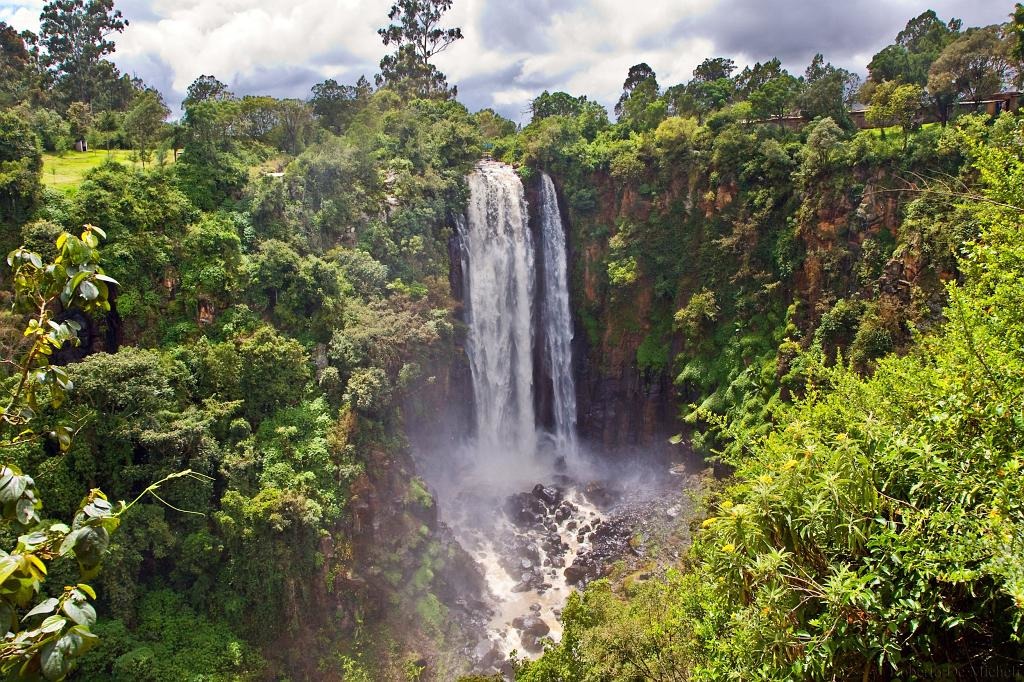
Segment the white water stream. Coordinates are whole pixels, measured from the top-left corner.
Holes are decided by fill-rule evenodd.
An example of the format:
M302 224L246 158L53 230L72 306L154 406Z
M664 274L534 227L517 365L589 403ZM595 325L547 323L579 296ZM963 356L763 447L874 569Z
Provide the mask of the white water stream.
M575 387L572 369L572 349L573 329L569 296L566 237L554 183L545 172L541 180L541 229L544 264L544 286L542 300L542 315L546 344L544 359L553 382L554 426L553 435L557 451L571 457L575 455L577 447L576 436L577 411Z
M559 640L561 631L558 615L571 589L562 571L588 546L580 529L601 519L598 510L568 486L560 492L564 500L541 507L535 518L514 522L504 511L509 494L530 492L536 482L550 485L556 476L556 461L573 468L578 448L576 434L577 411L572 360L573 329L569 296L566 237L554 184L546 174L540 179L539 246L534 243L523 184L512 166L484 160L469 177L470 198L464 220L457 221L463 266L465 318L469 329L466 346L473 386L475 434L464 455L468 465L457 481L449 482L451 504L444 516L479 564L496 601L488 636L504 654L517 649L521 655L537 651L537 643L525 641L522 632L512 625L516 618L537 616L551 629L546 635ZM550 434L539 428L535 408L534 363L535 349L550 382L553 428ZM537 334L543 337L542 347L535 348Z
M476 448L478 455L495 463L507 464L535 455L537 440L533 402L532 307L536 274L534 246L528 223L527 206L521 181L511 166L483 161L469 178L470 196L462 238L464 258L466 318L470 329L466 348L471 370L476 412Z

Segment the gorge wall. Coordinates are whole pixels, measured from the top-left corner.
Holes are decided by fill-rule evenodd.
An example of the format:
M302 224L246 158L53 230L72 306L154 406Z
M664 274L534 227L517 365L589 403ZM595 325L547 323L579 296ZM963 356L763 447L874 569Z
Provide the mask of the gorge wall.
M699 420L690 405L721 413L731 410L751 385L764 387L764 396L751 403L756 411L764 408L777 384L790 391L787 342L805 348L817 342L829 357L839 351L866 370L876 355L909 342L911 325L927 326L940 314L944 281L955 276L956 232L922 227L911 204L919 198L912 180L920 173L958 166L959 156L937 155L897 163L885 158L862 158L814 167L792 151L776 156L765 133L750 132L749 146L731 166L702 159L662 166L654 162L630 175L562 166L554 177L568 225L581 438L610 451L686 455L689 438L680 449L667 442L676 433L688 434ZM538 180L532 180L527 193L532 207L538 200ZM948 217L950 208L929 208Z

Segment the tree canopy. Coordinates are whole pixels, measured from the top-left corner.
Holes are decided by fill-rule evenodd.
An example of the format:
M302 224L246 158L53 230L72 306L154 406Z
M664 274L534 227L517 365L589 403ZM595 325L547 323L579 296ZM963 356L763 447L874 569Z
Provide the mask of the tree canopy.
M381 72L377 77L378 85L386 84L400 90L407 90L416 96L455 96L458 91L454 88L449 89L446 78L431 62L432 58L463 38L461 28L441 26L443 18L452 5L452 0L401 0L391 6L388 16L392 23L378 31L385 46L393 46L395 50L393 54L385 56L380 63Z

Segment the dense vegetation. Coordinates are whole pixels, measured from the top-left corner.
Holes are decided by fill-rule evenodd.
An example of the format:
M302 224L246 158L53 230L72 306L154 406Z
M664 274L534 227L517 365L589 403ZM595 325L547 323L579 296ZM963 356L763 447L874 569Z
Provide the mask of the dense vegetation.
M743 99L733 80L732 103L710 113L686 107L672 117L674 88L661 92L649 67L628 74L617 124L593 127L589 102L568 100L559 114L533 121L502 153L559 173L583 259L578 305L592 345L600 353L633 343L635 368L651 377L670 373L682 402L683 432L674 439L725 465L733 473L706 501L707 514L683 563L651 581L601 581L571 600L563 615L567 634L538 662L524 665L519 676L526 680L756 679L986 679L1021 665L1021 523L1019 477L1021 376L1017 311L1021 302L1021 125L1015 116L931 116L938 89L916 90L902 115L893 93L915 78L907 71L859 88L874 97L868 119L902 128L856 131L842 118L805 116L799 126L773 125L752 94ZM889 52L909 50L907 36L929 32L944 39L921 68L934 77L977 33L926 15L912 21ZM983 76L996 79L956 98L992 92L1011 75L1006 65ZM789 79L796 105L812 88L817 58L802 82ZM1010 48L991 43L982 61L997 63ZM949 123L921 126L929 118Z
M262 648L289 636L296 642L297 676L359 669L351 637L358 622L380 610L378 592L405 590L427 628L444 629L442 607L432 592L431 567L447 560L424 524L432 502L411 474L393 475L408 465L397 417L401 396L431 379L421 368L453 353L447 260L450 211L464 204L464 177L481 154L477 119L449 98L417 99L385 89L320 84L310 103L234 96L212 76L199 79L190 89L180 123L166 125L158 94L135 82L125 103L85 100L92 122L82 130L93 146L131 145L139 159L151 159L153 145L164 149L146 169L104 160L67 193L42 188L40 153L73 145L73 104L89 94L64 90L83 79L57 64L45 71L16 49L3 65L18 73L0 120L2 242L7 252L24 243L47 259L59 234L91 222L106 231L101 263L112 280L108 312L76 315L65 302L51 312L74 322L80 342L54 361L74 387L58 412L39 407L41 433L59 416L75 426L66 450L23 438L5 449L5 463L32 473L52 517L70 519L90 487L100 487L114 500L132 500L156 481L186 469L211 481L175 480L123 512L94 584L99 594L98 648L78 666L81 679L235 679L284 665L290 656L261 656ZM361 537L355 510L378 495L393 500L399 527L374 544ZM5 348L20 356L20 308L4 318ZM299 642L336 629L345 635L307 658ZM58 561L48 581L58 598L68 570ZM82 9L56 2L46 10L60 17ZM42 43L62 30L44 22ZM101 59L90 67L104 73L114 67ZM54 87L35 87L35 79L52 79ZM4 26L5 40L22 40Z
M1024 196L1020 180L1024 159L1014 142L1024 131L1018 121L1006 116L992 130L959 133L979 185L979 196L963 200L946 196L974 232L962 255L963 283L950 282L942 323L930 334L917 333L908 353L873 359L869 377L858 371L856 361L832 363L817 341L794 356L800 378L786 377L803 396L793 404L774 402L765 434L740 420L716 420L731 444L727 459L737 467L732 480L709 500L709 514L684 564L659 579L617 595L605 582L570 600L563 642L524 672L523 679L677 679L684 669L688 679L925 678L985 679L993 670L1020 663L1022 529L1020 511L1021 366L1019 309L1022 301L1020 206Z
M441 24L451 1L397 2L380 36L393 48L374 84L317 83L306 101L235 95L212 75L194 81L175 124L158 92L119 73L107 57L126 22L108 0L54 0L44 10L40 36L20 35L0 23L0 247L13 254L2 281L13 308L0 318L5 362L0 497L8 555L0 556L0 612L10 631L0 665L15 674L102 680L381 679L422 676L422 652L458 639L447 609L459 598L442 571L465 561L438 527L431 497L414 475L404 434L408 423L444 403L462 335L449 281L451 224L466 202L465 176L484 152L516 164L529 186L543 169L555 178L571 219L575 308L590 372L613 373L621 361L646 384L671 382L681 411L678 442L730 472L707 499L707 517L682 562L651 581L597 582L564 609L565 638L519 674L530 680L979 678L994 666L1022 665L1022 516L1020 480L1024 252L1021 227L1024 128L1013 113L993 118L969 104L1021 79L1023 7L1007 25L973 29L923 13L871 61L867 83L818 57L796 78L776 59L740 71L726 58L707 59L688 83L662 88L649 64L630 68L613 123L602 106L581 96L544 92L523 129L490 110L470 114L430 59L463 36ZM42 153L62 154L81 144L130 150L138 166L105 160L64 190L42 186ZM870 105L861 131L850 108L856 100Z

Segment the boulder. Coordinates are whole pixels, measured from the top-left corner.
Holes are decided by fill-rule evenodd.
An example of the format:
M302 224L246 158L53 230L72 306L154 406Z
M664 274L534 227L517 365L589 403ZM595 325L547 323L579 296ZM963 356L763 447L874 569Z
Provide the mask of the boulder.
M530 615L520 616L514 619L512 623L512 626L524 633L532 635L537 638L543 637L550 633L550 628L547 623L537 615L531 614Z
M554 507L558 505L561 500L561 493L557 488L546 487L542 484L537 484L532 491L533 496L541 500L550 507Z

